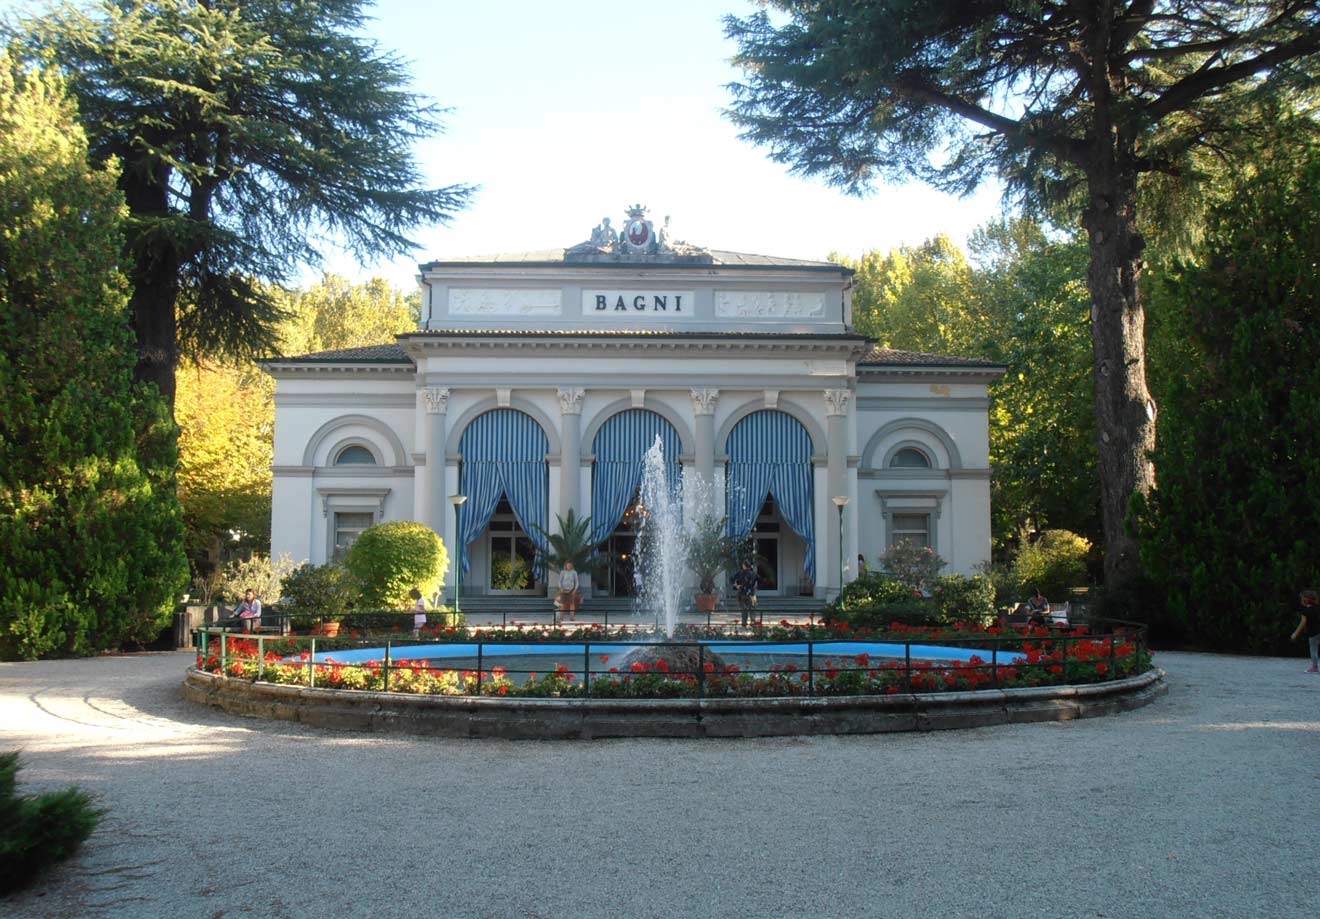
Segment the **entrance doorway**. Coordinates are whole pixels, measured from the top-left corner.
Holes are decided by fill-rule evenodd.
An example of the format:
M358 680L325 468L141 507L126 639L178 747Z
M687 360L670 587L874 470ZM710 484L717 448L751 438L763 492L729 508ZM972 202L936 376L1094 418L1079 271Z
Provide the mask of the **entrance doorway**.
M535 560L535 546L531 538L521 527L506 497L502 497L489 524L489 575L488 584L490 593L504 595L531 595L536 593Z
M612 597L633 597L637 596L636 559L637 527L642 511L638 496L634 497L620 522L603 544L603 550L609 560L607 574L606 595Z
M755 555L758 580L758 594L778 596L782 593L780 583L781 557L781 530L782 524L772 496L768 496L759 513L748 537Z

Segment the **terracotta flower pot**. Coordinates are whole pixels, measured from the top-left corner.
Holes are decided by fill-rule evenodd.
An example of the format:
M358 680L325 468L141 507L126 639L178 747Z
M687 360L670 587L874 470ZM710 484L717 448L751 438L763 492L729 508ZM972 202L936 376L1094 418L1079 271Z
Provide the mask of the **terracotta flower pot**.
M718 605L719 597L718 593L713 593L705 594L699 593L695 595L695 604L697 611L709 613L715 611Z
M315 631L321 635L328 638L338 637L342 623L335 621L333 622L323 622Z

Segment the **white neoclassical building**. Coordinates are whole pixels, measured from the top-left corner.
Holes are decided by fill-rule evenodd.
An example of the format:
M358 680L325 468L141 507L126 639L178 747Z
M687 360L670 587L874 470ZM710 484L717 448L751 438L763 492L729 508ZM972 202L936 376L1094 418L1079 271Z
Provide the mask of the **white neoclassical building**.
M990 509L987 387L1004 369L983 361L881 349L851 329L851 271L835 264L710 250L667 239L636 206L616 233L606 219L583 244L569 248L421 264L423 305L420 327L392 344L290 357L265 364L276 381L272 551L321 564L342 552L363 528L386 520L417 519L441 534L455 563L463 563L463 594L543 594L535 560L543 533L571 509L591 519L595 536L613 561L609 575L590 589L597 595L630 596L635 506L643 453L660 436L673 481L690 488L703 479L735 534L753 538L761 560L762 594L831 596L856 570L859 553L873 565L886 546L907 539L933 546L954 571L966 573L990 556ZM460 525L449 498L465 494Z

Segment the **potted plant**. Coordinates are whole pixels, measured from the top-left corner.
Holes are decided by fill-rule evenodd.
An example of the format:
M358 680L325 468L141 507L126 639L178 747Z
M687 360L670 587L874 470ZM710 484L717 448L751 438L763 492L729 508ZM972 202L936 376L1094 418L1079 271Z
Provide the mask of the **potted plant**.
M596 546L591 540L591 520L590 516L579 518L571 508L566 516L557 515L558 532L552 534L537 526L550 547L544 554L544 560L549 567L562 571L570 561L580 577L603 577L606 571L605 561L597 551ZM559 598L561 611L570 615L576 612L581 602L580 591L565 591ZM556 587L558 581L551 581Z
M725 533L726 519L709 514L697 518L685 536L688 566L697 578L697 592L694 599L697 611L710 612L717 608L719 597L716 587L717 578L737 563L739 549L743 541Z
M337 564L317 565L305 563L285 577L280 608L287 615L319 620L317 630L328 638L338 636L343 616L357 603L358 589L355 579L345 568Z

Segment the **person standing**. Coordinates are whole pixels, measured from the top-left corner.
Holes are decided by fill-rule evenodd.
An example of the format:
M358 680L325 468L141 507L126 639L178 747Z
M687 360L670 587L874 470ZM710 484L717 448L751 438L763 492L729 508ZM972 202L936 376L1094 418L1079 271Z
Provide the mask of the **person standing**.
M1320 601L1315 590L1307 590L1301 592L1299 596L1299 608L1300 622L1290 637L1295 641L1304 633L1308 638L1311 666L1304 672L1311 673L1320 673Z
M414 600L414 617L412 634L414 638L420 637L420 631L427 623L426 606L426 602L421 592L418 588L413 588L408 595Z
M247 588L244 599L235 611L235 615L239 618L244 632L252 632L255 627L260 625L261 609L261 601L256 597L254 589Z
M755 569L750 561L743 561L740 570L733 575L732 584L735 589L741 615L741 624L745 626L749 625L749 620L754 621L754 611L757 605L757 599L758 577Z
M566 561L560 573L558 584L559 589L558 604L564 614L563 619L573 622L580 597L578 592L580 580L579 576L572 561Z

